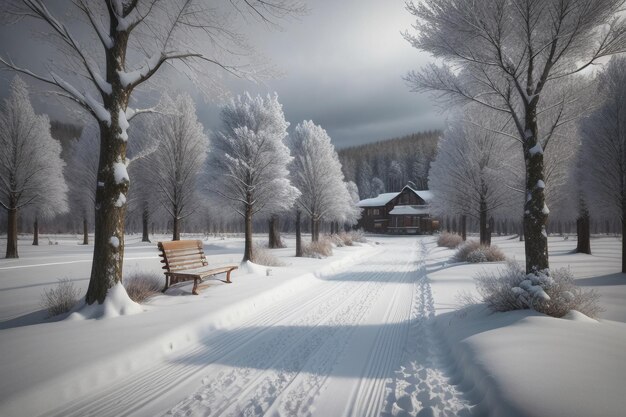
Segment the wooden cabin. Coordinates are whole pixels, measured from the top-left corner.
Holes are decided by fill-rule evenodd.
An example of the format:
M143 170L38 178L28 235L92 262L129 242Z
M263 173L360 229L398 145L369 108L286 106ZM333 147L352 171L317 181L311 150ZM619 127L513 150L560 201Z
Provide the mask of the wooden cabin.
M358 225L367 232L374 233L399 234L431 234L438 229L438 221L430 217L429 203L432 199L432 193L427 190L416 190L406 185L400 192L384 193L372 198L362 200L356 205L363 209L361 218Z

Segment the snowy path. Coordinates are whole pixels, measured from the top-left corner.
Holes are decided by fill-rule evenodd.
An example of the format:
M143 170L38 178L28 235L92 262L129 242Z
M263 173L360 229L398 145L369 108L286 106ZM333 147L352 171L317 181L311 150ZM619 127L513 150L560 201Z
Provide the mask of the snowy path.
M328 276L289 299L266 309L239 327L213 332L200 344L172 356L168 362L132 375L116 383L114 387L80 399L49 414L56 416L145 416L150 415L185 416L331 416L464 415L466 403L440 370L447 363L445 355L439 355L437 338L430 328L434 311L433 300L424 264L427 253L423 238L388 246L374 257L351 267L349 271Z

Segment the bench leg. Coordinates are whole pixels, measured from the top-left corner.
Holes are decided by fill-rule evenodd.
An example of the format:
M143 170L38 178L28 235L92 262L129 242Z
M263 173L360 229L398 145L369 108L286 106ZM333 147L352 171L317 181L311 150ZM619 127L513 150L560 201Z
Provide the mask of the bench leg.
M192 294L195 295L199 295L199 293L197 291L198 285L200 280L196 278L195 280L194 278L194 284L192 290Z
M227 273L226 282L228 283L232 283L230 279L230 275L232 271L228 271Z
M166 293L165 292L169 287L169 278L166 274L165 279L165 286L162 291L162 293Z

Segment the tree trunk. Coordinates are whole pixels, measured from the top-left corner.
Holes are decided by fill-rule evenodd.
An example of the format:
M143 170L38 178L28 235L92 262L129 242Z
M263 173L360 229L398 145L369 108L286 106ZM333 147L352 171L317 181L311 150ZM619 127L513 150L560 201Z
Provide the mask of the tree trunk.
M524 241L524 223L523 218L521 223L519 223L519 240L520 242Z
M312 216L311 222L312 236L312 241L316 243L319 239L319 229L320 219L316 219Z
M489 245L488 238L488 228L487 213L488 215L487 209L487 205L483 198L480 202L479 222L479 226L480 244L483 245Z
M150 242L149 235L148 227L150 214L147 205L143 207L142 216L142 242Z
M33 227L33 241L32 245L38 246L39 245L39 241L38 237L39 237L38 217L36 216L34 220Z
M488 246L491 246L491 243L492 235L494 232L495 221L494 221L493 217L490 217L488 223L487 235L486 237Z
M576 253L582 253L591 254L590 241L590 217L588 209L585 200L581 197L579 201L579 215L576 220L577 238L577 244Z
M301 230L301 211L297 209L296 214L296 257L302 257L303 255L302 247Z
M122 281L122 271L123 265L126 204L116 204L121 194L128 195L129 181L125 168L126 158L126 141L118 136L121 131L118 117L120 111L124 111L126 105L121 103L121 99L110 98L118 103L105 103L105 107L109 108L111 119L110 126L105 122L100 122L100 153L98 173L98 183L105 184L96 188L95 211L95 226L93 259L90 280L85 300L87 304L92 304L96 301L101 304L104 300L109 288Z
M6 258L18 258L17 231L18 209L8 209L7 238Z
M243 262L249 261L253 261L253 253L252 230L252 204L246 204L245 217L245 242L244 251ZM247 198L249 202L252 201L252 197L249 193L248 198Z
M524 152L526 172L525 194L530 197L526 199L524 210L524 225L525 245L526 273L535 273L549 268L548 249L548 241L545 227L548 219L548 212L545 208L544 177L544 158L543 151L538 144L538 130L536 118L536 104L539 97L535 97L526 109Z
M466 241L467 235L467 216L465 215L461 215L460 220L461 236L463 241Z
M626 203L622 203L622 218L621 222L622 228L622 273L626 273Z
M88 229L88 223L86 215L84 215L83 218L83 245L87 245L89 244Z
M268 248L281 248L283 247L280 234L280 219L278 215L274 214L271 215L268 223L269 229L269 237Z
M180 218L179 220L178 216L174 216L173 219L173 235L172 239L173 241L177 241L180 240Z

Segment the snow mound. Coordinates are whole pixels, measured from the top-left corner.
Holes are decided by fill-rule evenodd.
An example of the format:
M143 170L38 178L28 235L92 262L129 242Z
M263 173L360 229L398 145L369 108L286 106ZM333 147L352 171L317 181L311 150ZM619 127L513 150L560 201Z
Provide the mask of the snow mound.
M245 261L240 264L240 270L244 273L254 274L263 276L267 275L267 270L271 268L251 262L252 261Z
M119 282L108 290L106 298L102 304L95 303L91 305L84 304L84 301L80 303L78 308L68 316L68 320L103 319L112 318L125 315L137 314L143 311L140 305L131 300L121 282Z
M579 322L594 323L598 323L598 321L576 310L571 310L562 317L562 319L564 319Z

